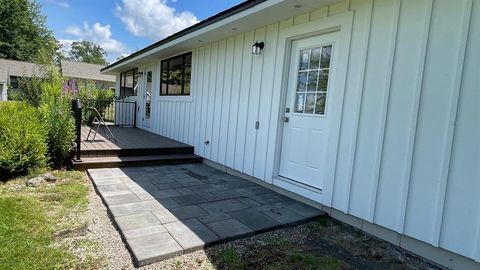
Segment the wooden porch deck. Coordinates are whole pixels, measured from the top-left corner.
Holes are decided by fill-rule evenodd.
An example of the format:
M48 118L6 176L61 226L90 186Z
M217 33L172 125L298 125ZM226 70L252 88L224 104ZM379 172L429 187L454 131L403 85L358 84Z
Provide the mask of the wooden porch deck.
M136 166L162 164L171 164L201 162L201 158L195 155L193 146L188 145L156 134L140 129L129 127L121 127L111 126L110 128L116 140L109 139L104 128L101 128L93 140L94 130L87 141L88 134L90 127L81 127L81 145L80 154L81 160L76 160L72 162L77 169Z
M92 140L94 133L93 129L88 141L87 136L90 129L91 128L83 126L81 132L81 150L111 150L134 149L168 148L189 147L192 146L152 133L141 129L129 127L119 127L113 126L109 127L115 137L116 141L112 140L109 140L105 134L105 131L101 128L95 138L95 140Z

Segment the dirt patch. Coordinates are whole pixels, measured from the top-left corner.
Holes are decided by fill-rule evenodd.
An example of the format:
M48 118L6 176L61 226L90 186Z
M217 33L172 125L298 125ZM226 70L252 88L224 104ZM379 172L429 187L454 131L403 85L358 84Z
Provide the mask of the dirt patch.
M390 269L444 269L409 253L384 241L376 239L352 227L339 223L328 217L324 217L300 226L267 233L250 238L233 242L225 247L207 249L207 253L215 266L221 269L267 269L271 270L310 269L373 269L377 270Z

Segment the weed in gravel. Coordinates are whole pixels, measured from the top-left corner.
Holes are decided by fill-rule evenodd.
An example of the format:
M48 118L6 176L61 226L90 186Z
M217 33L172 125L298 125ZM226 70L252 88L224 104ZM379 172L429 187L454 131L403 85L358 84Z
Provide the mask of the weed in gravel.
M222 266L221 269L242 269L245 265L245 263L239 255L233 248L229 247L227 248L222 250L217 254L218 258L218 263Z
M297 253L289 256L289 261L293 264L303 268L301 269L307 269L330 270L339 269L340 265L339 261L332 257L316 257L310 254L301 253Z

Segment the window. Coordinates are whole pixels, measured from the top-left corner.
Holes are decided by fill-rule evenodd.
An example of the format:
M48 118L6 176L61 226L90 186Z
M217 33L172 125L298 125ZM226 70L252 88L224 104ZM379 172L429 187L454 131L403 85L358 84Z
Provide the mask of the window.
M161 62L161 80L160 95L171 95L175 96L182 95L190 95L191 68L192 57L192 53L188 53L168 59Z
M135 96L137 95L138 83L138 69L134 69L121 73L120 78L120 96L122 97Z
M298 71L296 92L295 107L295 113L322 115L325 115L325 110L327 95L331 56L332 45L304 50L300 52L299 70Z
M19 78L16 76L10 76L10 87L13 89L18 89L19 87Z

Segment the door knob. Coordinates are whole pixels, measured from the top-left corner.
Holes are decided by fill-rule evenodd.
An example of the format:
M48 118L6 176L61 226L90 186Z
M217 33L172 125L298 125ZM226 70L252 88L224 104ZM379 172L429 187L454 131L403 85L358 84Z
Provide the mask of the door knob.
M289 117L284 117L284 122L287 122L285 123L289 122Z

